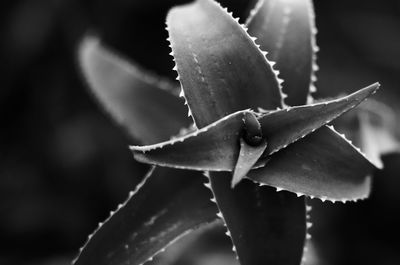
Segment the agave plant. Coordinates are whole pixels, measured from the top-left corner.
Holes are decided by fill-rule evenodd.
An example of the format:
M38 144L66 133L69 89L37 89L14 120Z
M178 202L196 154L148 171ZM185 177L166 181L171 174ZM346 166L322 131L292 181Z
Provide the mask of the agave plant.
M370 191L371 175L377 167L328 123L354 108L377 90L380 85L374 84L347 96L325 101L314 102L311 93L315 91L316 51L313 8L310 0L293 0L259 1L243 26L228 11L212 0L198 0L189 4L173 8L167 16L167 29L181 89L169 82L144 71L139 67L122 59L106 48L94 37L86 37L80 48L80 61L83 72L95 96L105 108L141 145L130 146L134 156L139 161L153 166L142 182L123 204L91 235L74 263L79 264L142 264L150 260L174 241L199 227L221 218L232 241L234 250L241 264L300 264L304 255L305 243L310 236L307 230L311 225L305 198L309 197L336 202L354 201L368 197Z

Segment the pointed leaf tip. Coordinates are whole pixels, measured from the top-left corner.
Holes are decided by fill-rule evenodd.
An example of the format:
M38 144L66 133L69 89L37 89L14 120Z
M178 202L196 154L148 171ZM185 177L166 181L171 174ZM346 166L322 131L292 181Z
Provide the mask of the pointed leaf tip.
M232 171L236 163L239 151L239 140L242 134L244 125L243 121L244 115L250 111L246 110L234 113L223 118L207 126L184 136L168 141L153 145L145 146L131 146L131 150L138 161L163 166L180 168L197 170L226 171Z
M259 159L265 150L267 146L267 142L264 140L256 146L249 145L242 137L240 140L240 149L239 154L234 171L232 179L231 186L233 188L240 182L253 167Z
M318 103L310 105L291 107L285 109L267 113L260 117L259 121L262 127L264 137L268 142L267 154L270 155L295 142L316 130L322 126L327 124L354 108L374 93L379 88L379 84L376 83L359 90L350 95L333 100Z

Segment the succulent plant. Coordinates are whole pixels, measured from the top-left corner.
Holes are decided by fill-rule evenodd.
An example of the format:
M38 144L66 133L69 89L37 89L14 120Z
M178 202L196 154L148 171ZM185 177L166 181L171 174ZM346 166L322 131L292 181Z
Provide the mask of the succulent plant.
M167 29L181 90L169 81L162 79L119 57L103 46L96 37L86 37L80 48L80 61L83 72L95 96L110 114L141 144L130 147L136 160L153 165L142 182L123 204L90 236L74 264L143 264L176 240L201 226L222 219L232 240L234 250L241 264L300 264L304 255L305 241L310 238L307 229L311 227L305 197L344 202L366 198L370 192L371 175L377 167L328 123L357 106L376 91L380 84L374 84L349 95L331 100L314 102L311 94L315 91L316 51L313 8L311 0L260 0L243 26L228 11L212 0L198 0L190 4L173 8L167 16Z

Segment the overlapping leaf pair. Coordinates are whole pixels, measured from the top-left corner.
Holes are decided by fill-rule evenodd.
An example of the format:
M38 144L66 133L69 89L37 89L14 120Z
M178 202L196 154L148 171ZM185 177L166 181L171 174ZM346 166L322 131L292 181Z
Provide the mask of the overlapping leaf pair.
M142 162L156 165L136 192L132 193L128 201L99 228L83 249L75 264L142 264L151 258L174 240L199 226L214 221L217 213L225 223L242 264L299 264L303 254L303 247L306 236L306 209L303 195L336 201L356 200L369 196L370 176L375 167L362 153L327 124L344 113L354 108L378 89L377 83L348 96L329 101L310 104L315 78L315 34L311 1L292 0L260 1L244 26L212 0L198 0L191 4L171 9L167 19L167 28L181 88L180 96L184 98L192 121L184 114L187 110L174 88L142 72L139 68L123 61L102 47L96 39L90 37L84 41L80 52L82 68L94 93L116 119L126 127L131 134L145 146L130 146L136 159ZM201 184L206 180L202 174L203 170L210 182L205 185L212 190L212 194ZM281 69L285 84L278 76L275 66ZM258 37L259 46L250 35ZM285 95L282 89L288 94L285 102L293 107L284 104ZM276 60L276 66L266 58ZM269 51L267 56L261 49Z

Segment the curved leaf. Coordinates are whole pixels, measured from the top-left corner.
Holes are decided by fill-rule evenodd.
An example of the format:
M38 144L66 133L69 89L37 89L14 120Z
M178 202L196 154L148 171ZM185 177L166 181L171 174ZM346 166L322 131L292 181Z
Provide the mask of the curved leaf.
M280 71L280 76L284 79L283 90L288 96L284 101L291 106L305 104L308 97L314 69L313 66L316 49L315 40L313 9L311 0L261 0L253 14L247 22L249 33L257 38L257 42L263 50L268 52L267 57L271 60L276 62L276 66Z
M370 162L348 142L335 132L325 126L283 149L271 156L265 167L260 168L250 171L247 177L255 181L282 189L294 192L300 195L307 195L311 197L317 197L324 200L338 201L342 201L362 199L368 197L370 190L371 179L370 177L375 169L375 166Z
M91 37L87 37L82 43L80 47L80 62L83 73L86 78L90 88L93 93L111 115L114 118L121 124L128 129L129 133L135 138L146 144L150 144L169 139L169 137L178 133L181 128L189 126L191 121L185 115L186 110L182 100L172 94L163 87L168 86L163 82L156 81L156 78L147 73L145 73L136 66L128 63L117 57L101 45L98 39Z
M240 24L236 21L216 3L210 0L198 0L191 4L173 8L167 16L167 28L169 33L172 50L172 54L175 58L176 66L185 97L192 113L201 114L196 116L195 120L198 126L202 127L233 112L249 108L257 109L259 107L266 109L275 109L281 106L282 100L279 88L279 82L274 71L262 53Z
M131 194L129 199L103 224L101 224L86 244L74 264L79 265L120 265L129 264L133 265L142 264L164 249L175 240L201 225L214 221L216 217L217 207L210 201L211 192L203 186L204 177L200 172L167 169L163 168L155 168L145 179L135 192Z
M244 125L242 120L249 111L241 111L227 116L220 120L185 136L169 141L158 144L147 146L132 146L131 148L134 153L136 159L142 162L164 166L199 170L222 171L232 171L239 155L239 142L244 130ZM380 87L377 83L358 91L348 96L333 100L312 105L292 107L280 110L269 112L259 118L263 134L268 144L267 148L263 156L264 158L282 149L335 119L356 106L372 94Z

